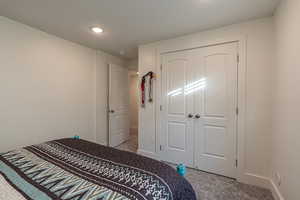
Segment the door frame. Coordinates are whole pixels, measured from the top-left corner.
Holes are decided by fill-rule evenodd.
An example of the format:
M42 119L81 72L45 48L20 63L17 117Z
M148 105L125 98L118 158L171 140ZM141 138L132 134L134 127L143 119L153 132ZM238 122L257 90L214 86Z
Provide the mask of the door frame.
M162 86L161 81L161 55L174 52L206 47L224 44L228 43L237 42L238 46L238 52L239 60L238 64L237 85L237 105L238 109L236 133L236 157L238 161L236 179L240 182L248 183L247 175L251 175L246 173L245 164L245 132L246 96L246 66L247 57L246 59L247 43L247 37L243 35L240 35L232 37L225 37L221 39L209 40L203 40L200 35L199 40L195 40L195 37L189 38L182 40L170 40L163 43L159 45L156 49L156 59L155 61L156 65L155 67L157 75L156 98L157 102L155 110L156 122L155 120L156 144L156 150L157 158L161 160L160 155L157 153L160 151L160 147L159 140L161 128L161 120L160 109L162 100L161 97Z

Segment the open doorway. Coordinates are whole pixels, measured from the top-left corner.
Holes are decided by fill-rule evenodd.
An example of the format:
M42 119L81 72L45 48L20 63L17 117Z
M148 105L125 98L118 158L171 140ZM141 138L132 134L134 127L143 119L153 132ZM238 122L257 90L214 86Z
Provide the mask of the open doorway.
M138 72L136 71L129 71L129 83L130 103L130 142L135 151L137 151L138 145L138 96L139 98L138 91L139 85Z
M117 147L118 149L128 151L135 152L136 154L138 147L138 109L139 103L138 105L139 95L139 78L138 73L136 69L132 67L127 67L129 68L128 73L128 81L129 87L128 85L129 91L129 136L128 140Z
M128 96L129 90L129 84L128 69L122 66L114 64L109 64L109 115L108 113L109 119L109 132L108 143L110 147L117 147L122 144L129 140L130 131L129 120L130 116L129 95Z

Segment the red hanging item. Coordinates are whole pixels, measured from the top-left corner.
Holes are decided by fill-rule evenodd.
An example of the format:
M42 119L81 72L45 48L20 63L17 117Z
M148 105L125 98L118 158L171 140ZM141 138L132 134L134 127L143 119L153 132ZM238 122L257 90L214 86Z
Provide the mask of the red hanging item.
M153 89L152 91L153 83L154 74L155 73L151 72L149 74L150 77L149 82L149 102L152 102L153 100Z
M147 101L152 102L153 100L153 85L154 73L152 72L148 72L147 74L142 77L141 86L141 106L144 107L145 107L146 103L146 84L147 78L149 75L149 88L148 90L149 100Z
M147 78L143 77L141 83L141 106L144 107L145 107L145 87L146 79Z

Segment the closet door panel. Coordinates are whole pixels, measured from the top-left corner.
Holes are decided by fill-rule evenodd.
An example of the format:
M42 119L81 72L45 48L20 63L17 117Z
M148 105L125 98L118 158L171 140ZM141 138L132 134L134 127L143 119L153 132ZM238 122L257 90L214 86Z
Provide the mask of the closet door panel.
M204 71L204 75L206 78L206 86L204 98L204 108L205 113L204 113L206 117L222 118L226 117L225 116L227 104L226 97L226 73L227 67L225 63L226 55L222 54L213 54L204 57L204 66L203 64Z
M183 163L189 166L193 167L193 118L188 116L193 113L193 104L191 96L186 94L187 90L186 89L190 83L192 74L189 56L186 52L177 52L168 54L162 56L162 100L161 123L161 135L159 135L160 144L160 151L159 153L162 160L177 164L179 163Z
M195 54L200 64L197 66L192 66L199 79L205 80L205 83L202 89L197 92L194 97L195 111L200 117L195 120L195 164L196 168L206 171L234 178L236 177L236 168L235 164L236 156L236 115L235 111L236 107L237 75L237 43L219 45L193 50L193 54Z

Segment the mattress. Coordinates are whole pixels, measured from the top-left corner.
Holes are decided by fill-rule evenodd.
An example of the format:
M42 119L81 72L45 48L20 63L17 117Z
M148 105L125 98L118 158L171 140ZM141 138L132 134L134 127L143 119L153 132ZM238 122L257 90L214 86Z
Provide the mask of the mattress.
M62 139L26 147L0 154L0 200L22 200L26 199L43 200L53 199L62 200L152 200L196 200L195 194L193 189L187 180L179 175L173 168L161 162L132 153L123 151L89 142L84 140L70 139Z

